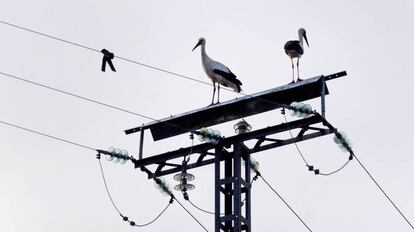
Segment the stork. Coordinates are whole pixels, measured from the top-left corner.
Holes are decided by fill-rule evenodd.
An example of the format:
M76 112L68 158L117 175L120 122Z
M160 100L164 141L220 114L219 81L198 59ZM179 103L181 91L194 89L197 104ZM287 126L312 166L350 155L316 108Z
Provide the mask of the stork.
M206 41L204 38L200 38L195 46L192 50L193 51L199 46L201 45L201 51L202 65L205 72L210 79L213 83L213 95L211 105L214 105L214 100L216 89L216 82L217 84L217 100L216 104L219 103L220 85L230 88L237 92L241 92L241 85L242 85L241 81L236 78L236 75L231 72L230 69L221 63L213 60L207 55L205 49Z
M297 81L302 81L299 77L299 60L304 53L303 38L305 39L306 43L309 48L309 44L307 38L305 29L301 28L298 31L299 36L299 40L295 40L287 41L284 47L286 54L290 57L292 65L292 83L294 83L294 67L293 58L297 58Z

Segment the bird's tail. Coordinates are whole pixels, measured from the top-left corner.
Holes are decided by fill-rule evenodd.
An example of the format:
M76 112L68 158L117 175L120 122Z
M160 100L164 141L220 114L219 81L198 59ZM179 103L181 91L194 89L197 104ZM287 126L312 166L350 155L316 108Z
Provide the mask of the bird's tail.
M241 86L242 85L241 81L237 79L232 79L234 80L225 80L224 83L221 84L227 87L230 87L232 89L236 92L238 92L238 93L242 91Z
M236 87L235 91L239 93L242 91L241 84L242 86L242 82L240 80L236 79L235 78L234 84L235 82Z
M242 92L242 89L240 85L237 85L237 89L234 90L238 93Z

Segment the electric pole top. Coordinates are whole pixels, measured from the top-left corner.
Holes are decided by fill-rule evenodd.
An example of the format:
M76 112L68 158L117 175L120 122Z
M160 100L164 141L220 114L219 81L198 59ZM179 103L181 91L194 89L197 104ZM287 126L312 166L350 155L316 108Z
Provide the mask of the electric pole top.
M329 92L326 85L326 81L348 75L344 71L327 76L321 75L294 83L274 88L250 95L246 95L239 98L149 123L135 128L125 130L125 134L140 132L139 158L132 160L136 168L139 168L148 175L149 179L181 172L181 177L188 176L187 170L207 165L214 164L215 169L215 232L226 231L251 231L251 205L250 186L251 180L250 171L251 165L250 158L251 154L334 133L336 129L325 120L325 97ZM310 116L297 120L250 131L251 127L245 122L237 124L245 126L236 135L228 137L215 136L219 139L189 147L179 149L148 157L143 157L144 137L144 132L149 129L155 142L185 133L200 134L200 128L207 127L281 108L289 108L292 102L300 102L321 97L321 114L315 113ZM289 139L277 137L279 133L296 130L300 131ZM196 153L197 158L177 163L177 158L182 158ZM243 143L248 140L256 141L254 146L249 147ZM186 178L181 178L180 187L187 185ZM245 167L241 166L241 160L245 160ZM180 188L186 197L186 190Z
M294 83L270 89L250 95L246 95L236 99L213 105L185 113L155 121L135 128L125 130L126 135L138 132L142 130L150 129L152 136L155 141L186 133L190 130L196 130L200 128L210 126L245 117L261 113L279 108L283 104L289 104L292 102L299 102L308 100L319 97L323 97L329 94L325 81L345 76L347 72L343 71L338 73L326 76L318 76ZM324 93L321 92L325 89Z

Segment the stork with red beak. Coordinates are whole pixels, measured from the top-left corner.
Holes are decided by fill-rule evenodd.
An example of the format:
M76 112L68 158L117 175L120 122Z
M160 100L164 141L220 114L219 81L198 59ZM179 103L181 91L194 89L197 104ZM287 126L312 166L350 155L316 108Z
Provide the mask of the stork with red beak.
M230 88L237 92L241 92L241 85L242 85L241 81L237 79L236 75L232 73L228 67L219 62L215 61L208 56L205 51L206 41L204 38L200 38L198 42L192 50L193 51L199 46L201 46L201 51L202 65L205 72L210 79L213 83L213 95L211 105L219 103L220 85ZM214 103L215 94L216 90L216 82L217 84L217 101L218 102Z
M290 57L292 65L292 83L294 83L295 82L294 77L294 67L293 58L297 58L297 81L301 81L300 77L299 76L299 60L304 53L303 38L305 39L306 43L309 48L309 45L306 34L306 30L302 28L301 27L298 31L299 36L299 40L293 40L286 42L285 46L284 47L286 54Z

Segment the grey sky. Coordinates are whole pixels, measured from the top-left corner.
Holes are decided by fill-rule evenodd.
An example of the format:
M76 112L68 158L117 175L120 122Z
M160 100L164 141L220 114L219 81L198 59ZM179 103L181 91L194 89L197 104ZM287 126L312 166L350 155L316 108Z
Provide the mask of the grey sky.
M409 0L383 1L165 1L120 1L0 0L0 19L98 49L106 48L118 55L207 81L201 66L200 51L190 52L200 36L207 39L207 54L226 65L242 80L244 93L253 93L288 83L291 79L290 61L283 50L284 42L297 38L297 28L306 27L310 46L301 60L301 73L304 78L346 70L349 76L328 83L331 94L327 100L327 117L334 125L348 134L358 155L409 219L414 222L414 188L412 183L414 158L412 152L412 92L414 85L411 72L414 35L414 2ZM20 232L27 231L133 231L114 211L105 193L94 152L0 125L1 156L0 169L0 231ZM211 100L212 88L118 60L113 60L118 72L100 73L101 55L0 24L0 71L20 76L153 117L160 118L206 106ZM329 177L315 176L307 172L293 145L255 155L263 174L296 210L315 232L376 231L412 231L355 162L336 175ZM113 146L128 150L132 155L138 152L138 136L125 136L123 130L149 121L0 76L0 119L98 148ZM112 195L123 212L139 223L151 220L170 200L161 194L146 177L129 163L123 166L103 161ZM290 212L268 189L262 182L257 181L252 190L252 215L253 231L307 231ZM345 161L347 155L336 147L330 136L299 144L307 158L317 167L332 171ZM202 231L198 225L175 203L155 224L135 231ZM202 207L213 210L213 167L194 170L196 188L189 196ZM191 144L188 135L155 143L147 136L145 157ZM284 121L278 111L246 119L257 129ZM188 207L212 232L215 219ZM233 122L218 127L225 136L233 135ZM223 91L222 100L234 99L238 94ZM320 105L317 100L308 102L316 108Z

